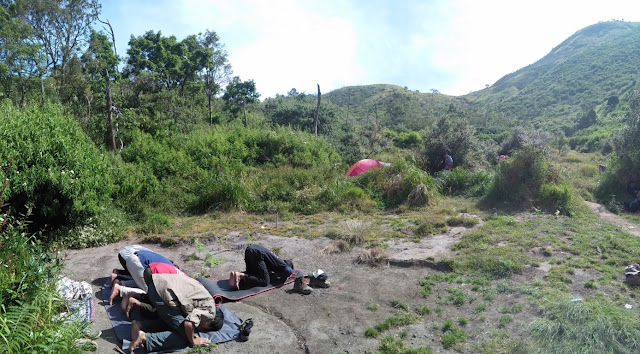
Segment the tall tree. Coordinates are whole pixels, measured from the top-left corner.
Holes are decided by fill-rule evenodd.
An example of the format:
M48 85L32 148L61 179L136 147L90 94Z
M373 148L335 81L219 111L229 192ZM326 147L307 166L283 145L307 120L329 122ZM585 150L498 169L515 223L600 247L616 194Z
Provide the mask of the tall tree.
M220 91L221 87L228 82L232 73L231 65L228 61L228 55L216 32L207 30L204 34L199 34L199 43L208 51L209 55L203 72L201 76L204 83L204 90L208 100L208 104L209 124L213 125L212 112L212 100Z
M86 72L94 78L93 82L97 81L96 76L101 78L104 83L105 101L105 109L107 116L109 139L110 145L114 153L117 153L114 130L113 115L114 107L111 96L111 82L115 75L117 66L119 61L113 49L113 45L105 34L93 31L89 42L89 46L81 58Z
M167 37L163 37L161 32L148 31L143 36L135 37L132 36L129 42L129 49L126 51L129 56L127 63L126 72L132 79L144 72L151 73L155 79L167 89L171 89L177 87L183 79L182 63L183 57L183 46L177 40L175 36Z
M19 6L23 19L32 27L34 39L41 47L46 61L42 68L46 71L42 74L46 76L48 72L57 76L59 88L65 84L69 64L78 53L89 38L92 26L100 12L101 6L98 0L31 0L16 2Z
M32 32L31 28L24 22L16 17L15 8L15 6L0 6L0 83L4 92L4 96L18 101L20 105L24 105L29 84L33 76L37 71L36 64L39 58L38 55L39 47L28 40ZM20 97L19 101L14 94L17 88Z
M246 128L248 125L246 113L246 104L257 103L260 95L256 90L254 80L242 81L237 75L228 85L222 98L225 101L227 109L236 117L240 109L243 108L244 118L244 124Z

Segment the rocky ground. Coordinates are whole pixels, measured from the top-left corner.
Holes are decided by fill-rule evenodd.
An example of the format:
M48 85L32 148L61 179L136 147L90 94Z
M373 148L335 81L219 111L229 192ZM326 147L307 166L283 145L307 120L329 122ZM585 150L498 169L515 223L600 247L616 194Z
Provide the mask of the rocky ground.
M304 352L318 353L339 352L364 352L373 350L379 345L379 339L365 337L364 331L396 313L388 306L393 300L413 303L420 289L416 281L438 267L437 260L449 256L451 247L467 229L458 226L445 233L427 238L418 243L407 241L390 241L386 253L387 259L377 265L358 262L367 251L358 247L336 253L331 240L323 237L312 240L263 234L253 234L250 240L271 248L279 249L280 257L293 260L296 268L310 272L319 268L328 273L332 286L327 289L318 289L306 296L295 293L288 286L225 305L243 319L252 318L255 324L248 342L230 342L219 345L218 350L228 353L281 353ZM97 342L101 353L113 352L119 345L106 314L100 292L112 269L120 267L117 257L118 250L127 245L137 243L137 240L127 240L105 246L87 249L67 251L65 275L75 280L82 280L91 283L95 291L97 308L94 329L103 332ZM190 274L206 271L212 279L227 278L230 270L244 270L243 248L247 243L247 236L233 232L222 239L209 239L199 250L194 244L180 244L168 247L151 244L146 246L170 258ZM207 271L202 264L207 254L224 259L224 263ZM377 304L381 310L373 311L364 304Z

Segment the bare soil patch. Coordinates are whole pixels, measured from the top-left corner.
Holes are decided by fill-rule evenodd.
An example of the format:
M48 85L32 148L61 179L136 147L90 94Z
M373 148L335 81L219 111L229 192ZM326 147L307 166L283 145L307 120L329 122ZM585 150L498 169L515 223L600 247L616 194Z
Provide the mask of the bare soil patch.
M393 301L404 303L412 309L419 305L435 307L419 295L421 289L418 280L437 271L438 261L453 254L450 248L468 229L464 227L455 227L440 235L430 235L417 242L398 240L387 241L386 260L378 265L358 264L357 259L363 248L355 247L340 253L323 252L334 241L322 236L312 240L302 238L274 236L269 234L230 232L223 236L208 237L200 250L193 244L181 243L171 247L162 247L156 244L146 245L171 259L192 275L206 272L211 279L227 278L230 270L244 270L243 249L249 242L255 242L276 250L282 258L292 259L296 268L310 272L319 268L327 272L332 285L329 289L315 289L311 295L305 296L292 292L290 287L278 289L237 302L224 304L243 319L252 318L255 322L249 342L234 342L221 344L215 351L235 353L260 352L309 352L313 353L342 352L369 352L377 348L380 338L369 338L364 335L366 329L382 322L398 312L391 305ZM100 352L111 352L119 345L101 302L100 290L113 268L120 268L116 253L124 246L141 242L137 238L100 247L67 251L64 274L75 280L83 280L92 284L96 295L96 318L94 329L104 332L98 342ZM413 333L408 343L414 346L432 345L436 351L440 333L432 328L444 320L433 315L423 317L416 323L405 329ZM224 259L224 263L210 269L202 268L207 254ZM367 304L377 304L378 310L372 311Z

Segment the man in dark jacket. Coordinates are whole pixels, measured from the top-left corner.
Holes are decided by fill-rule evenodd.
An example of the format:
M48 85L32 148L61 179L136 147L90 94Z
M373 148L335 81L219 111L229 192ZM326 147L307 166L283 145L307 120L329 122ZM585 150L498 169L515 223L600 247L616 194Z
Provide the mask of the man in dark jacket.
M245 251L245 258L246 270L243 272L231 272L229 279L229 286L235 290L267 286L271 281L271 276L282 277L287 277L293 273L293 264L289 261L284 261L263 246L255 245L248 245ZM311 293L312 289L304 282L303 275L299 274L296 278L294 285L294 290L306 295Z

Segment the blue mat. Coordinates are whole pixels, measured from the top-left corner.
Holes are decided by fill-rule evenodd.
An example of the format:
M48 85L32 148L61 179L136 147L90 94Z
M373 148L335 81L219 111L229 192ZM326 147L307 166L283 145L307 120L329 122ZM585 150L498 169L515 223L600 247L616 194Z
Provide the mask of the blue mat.
M122 348L125 353L129 353L129 343L131 339L131 322L127 319L126 314L120 309L120 298L114 300L114 305L109 305L108 301L111 291L109 278L101 290L102 301L109 319L114 329L117 339L123 341ZM219 331L201 332L196 333L199 337L208 338L212 344L225 342L237 339L240 334L240 327L243 321L231 311L221 304L220 306L216 307L224 312L224 322L223 326ZM137 310L130 314L132 320L142 320ZM188 350L189 346L184 348L177 348L163 352ZM134 353L146 353L145 348L137 348Z

